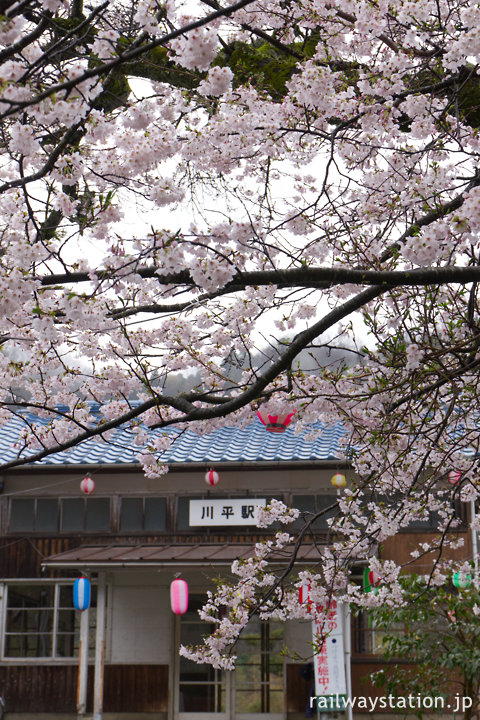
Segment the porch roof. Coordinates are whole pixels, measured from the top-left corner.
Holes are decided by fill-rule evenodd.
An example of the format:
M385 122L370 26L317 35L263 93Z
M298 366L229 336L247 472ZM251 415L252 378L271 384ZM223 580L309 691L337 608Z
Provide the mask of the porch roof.
M67 569L90 570L106 568L165 566L177 567L203 565L230 565L233 560L250 558L254 551L254 544L232 543L178 544L103 545L83 546L48 557L42 563L42 567L53 569ZM318 562L321 552L318 545L306 544L300 547L297 553L296 562L312 564ZM272 562L285 563L293 558L294 547L288 547L271 555Z

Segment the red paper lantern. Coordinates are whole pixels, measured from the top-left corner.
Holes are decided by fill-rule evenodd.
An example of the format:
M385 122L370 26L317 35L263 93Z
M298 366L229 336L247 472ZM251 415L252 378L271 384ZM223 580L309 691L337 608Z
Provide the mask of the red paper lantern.
M80 488L82 492L86 495L89 495L93 493L95 489L95 483L91 476L87 475L82 480L80 484Z
M311 587L310 583L303 583L298 589L298 594L299 604L302 605L307 604L310 609L311 603L310 593Z
M376 571L372 570L369 570L368 575L368 581L371 587L374 588L380 586L381 582L381 578Z
M210 468L205 475L205 480L206 484L210 486L214 486L217 485L220 479L219 475L215 470L211 469Z
M181 615L187 612L188 606L188 585L184 580L177 578L170 584L170 600L172 612L177 615Z
M281 433L285 432L286 427L290 424L295 414L295 409L293 412L281 414L275 413L270 413L266 410L262 411L257 411L257 415L263 425L265 425L267 431L274 433Z
M448 475L448 480L450 484L455 485L458 483L461 478L461 472L459 471L451 470Z

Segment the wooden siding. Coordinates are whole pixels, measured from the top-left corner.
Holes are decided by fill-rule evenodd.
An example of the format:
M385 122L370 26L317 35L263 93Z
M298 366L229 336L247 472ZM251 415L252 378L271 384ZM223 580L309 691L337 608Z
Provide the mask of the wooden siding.
M169 669L168 665L105 665L105 674L104 712L168 712L169 700Z
M308 681L301 677L300 672L303 664L287 664L286 669L286 713L304 713L309 704L310 693L312 686L312 682Z
M0 667L0 691L5 700L7 712L55 712L76 713L77 666L29 665L18 666L4 665ZM168 685L169 665L105 665L104 712L168 712L169 696L169 689ZM92 712L93 680L93 667L89 667L87 712Z
M16 666L5 665L0 667L0 685L1 693L4 698L7 712L75 712L77 681L77 666L34 666L30 665Z
M430 552L423 556L412 562L411 551L417 548L420 543L434 544L435 533L403 533L394 537L390 537L383 541L380 553L381 558L385 560L393 560L398 564L402 565L409 563L405 571L415 573L424 573L431 569L432 563L438 559L438 552ZM470 558L472 554L471 541L470 534L465 532L452 533L448 536L463 538L464 544L462 548L454 549L442 546L442 559L450 559L455 560L459 563Z

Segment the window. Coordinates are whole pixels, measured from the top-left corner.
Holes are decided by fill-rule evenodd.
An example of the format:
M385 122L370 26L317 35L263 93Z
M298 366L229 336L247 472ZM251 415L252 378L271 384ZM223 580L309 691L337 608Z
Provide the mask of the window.
M73 583L45 584L12 583L6 586L5 617L3 643L3 657L21 659L47 658L51 659L74 658L78 651L80 613L75 610L73 604ZM96 605L96 588L92 586L92 608ZM95 624L95 613L90 612L90 630Z
M225 686L225 673L215 669L209 665L198 664L183 657L179 657L179 713L198 713L225 712L226 697ZM198 610L203 606L205 598L193 595L189 599L189 607L187 613L181 617L180 634L180 644L191 645L201 644L204 633L214 630L213 626L208 628L198 615Z
M369 612L362 611L355 616L353 622L353 650L356 654L379 655L383 655L385 650L385 645L384 636L388 633L384 630L377 629ZM394 633L399 635L404 633L404 625L401 623L392 624L389 634Z
M315 514L331 506L336 500L336 496L332 495L292 495L292 507L298 509L301 513L305 513L305 517L301 517L291 526L296 529L303 527L306 522ZM312 523L311 528L314 531L324 531L328 529L327 519L336 516L336 510L334 509L322 515Z
M178 660L178 705L179 713L225 713L227 717L257 714L283 714L284 680L284 667L282 654L283 642L283 623L265 622L252 619L242 633L236 645L237 658L235 671L227 673L214 669L209 665L200 665L180 656ZM203 636L215 629L215 625L209 626L199 619L198 610L204 603L204 596L190 596L188 612L180 618L180 643L187 645L201 644Z
M108 532L110 529L110 502L109 498L70 498L61 500L61 528L62 532Z
M134 498L122 498L121 502L120 521L119 532L139 532L144 531L153 532L166 530L166 498L144 497L136 497Z
M59 519L61 532L108 532L110 528L110 498L33 498L23 499L14 498L10 500L9 532L23 532L56 533L59 529Z
M237 645L237 657L235 677L235 713L283 713L283 661L281 653L283 645L283 628L281 623L265 622L258 620L251 620L241 635Z
M57 499L12 499L11 504L9 528L11 532L57 532L58 528L58 503Z
M167 522L167 503L165 497L119 497L120 509L117 525L112 507L117 502L117 498L103 497L85 497L54 498L11 498L10 503L8 530L12 533L37 533L54 534L58 532L65 533L95 533L120 532L162 532L166 530Z

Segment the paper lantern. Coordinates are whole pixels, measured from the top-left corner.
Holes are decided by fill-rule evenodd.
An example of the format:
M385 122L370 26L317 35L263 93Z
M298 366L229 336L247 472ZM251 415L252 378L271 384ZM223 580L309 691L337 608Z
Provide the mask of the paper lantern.
M378 587L381 583L381 578L377 572L367 567L364 572L363 583L365 593L373 591L376 596L378 593Z
M210 486L214 486L218 484L220 478L218 473L212 469L209 469L205 475L205 480L206 484Z
M458 483L461 478L461 473L462 472L453 470L449 472L448 476L448 480L450 484L455 485Z
M170 590L170 596L171 608L174 614L181 615L187 611L188 607L188 585L184 580L177 578L171 583Z
M337 473L332 476L331 480L331 484L335 487L339 489L339 488L343 488L346 484L346 480L345 476L341 473Z
M298 589L298 597L300 605L306 604L311 605L310 593L311 587L310 583L303 583Z
M257 411L257 415L263 425L265 425L267 431L274 433L281 433L285 432L286 427L291 423L296 411L281 414L277 413L269 413L267 409L262 411Z
M82 480L80 484L80 488L82 492L86 495L89 495L93 493L95 489L95 483L91 476L87 475Z
M465 589L469 587L472 582L472 578L470 573L455 572L452 577L453 585L457 588L461 589Z
M87 577L81 577L75 581L73 590L74 608L80 611L84 611L90 607L91 595L91 584Z

